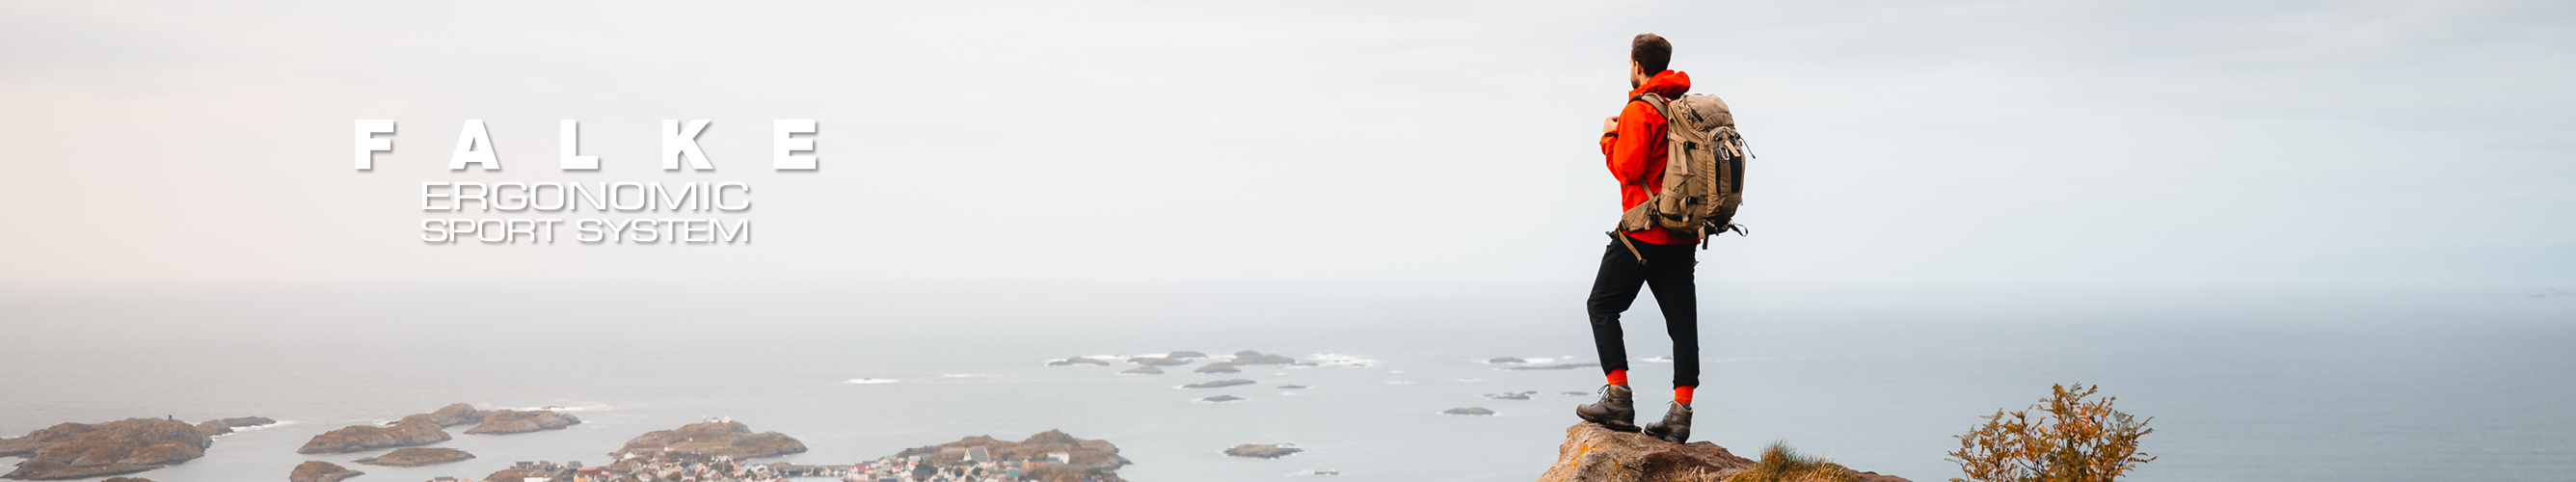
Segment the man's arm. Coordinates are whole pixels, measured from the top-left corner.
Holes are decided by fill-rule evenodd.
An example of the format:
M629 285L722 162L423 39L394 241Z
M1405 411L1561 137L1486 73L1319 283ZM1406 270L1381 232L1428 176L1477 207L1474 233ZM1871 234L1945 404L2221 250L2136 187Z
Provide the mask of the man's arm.
M1609 170L1622 184L1645 184L1653 166L1648 158L1653 144L1663 142L1662 119L1652 108L1640 102L1629 102L1621 115L1614 118L1613 126L1604 135L1602 143Z

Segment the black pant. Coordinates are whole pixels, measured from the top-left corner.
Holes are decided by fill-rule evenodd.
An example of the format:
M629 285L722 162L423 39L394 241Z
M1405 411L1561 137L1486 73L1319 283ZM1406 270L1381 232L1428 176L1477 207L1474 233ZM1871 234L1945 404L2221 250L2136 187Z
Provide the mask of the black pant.
M1619 316L1632 305L1642 286L1650 287L1666 322L1666 329L1673 342L1676 386L1697 386L1699 371L1696 301L1694 281L1696 244L1661 245L1629 240L1646 262L1641 265L1626 245L1615 239L1606 248L1587 303L1587 309L1597 350L1605 373L1629 368Z

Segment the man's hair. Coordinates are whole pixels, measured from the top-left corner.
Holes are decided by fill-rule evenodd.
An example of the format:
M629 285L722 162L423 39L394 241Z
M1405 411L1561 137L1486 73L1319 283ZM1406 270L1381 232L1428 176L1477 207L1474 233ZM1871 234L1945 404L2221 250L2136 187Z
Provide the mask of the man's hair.
M1636 36L1632 42L1631 59L1639 64L1645 74L1651 75L1667 70L1672 52L1672 44L1664 38L1652 33L1644 33Z

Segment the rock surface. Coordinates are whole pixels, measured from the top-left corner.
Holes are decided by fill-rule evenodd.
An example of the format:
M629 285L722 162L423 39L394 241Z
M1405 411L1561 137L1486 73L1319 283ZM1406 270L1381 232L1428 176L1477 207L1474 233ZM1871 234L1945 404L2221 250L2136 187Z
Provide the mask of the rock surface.
M1235 367L1232 363L1226 362L1214 362L1193 370L1196 373L1238 373L1242 371Z
M67 480L127 474L157 469L201 457L213 439L193 425L175 420L135 418L98 424L65 423L31 432L22 437L0 440L0 456L24 457L15 470L0 477L23 480Z
M1724 448L1705 441L1677 444L1641 434L1614 431L1592 423L1578 423L1567 429L1567 437L1559 448L1559 457L1553 465L1539 476L1538 482L1719 482L1752 466L1755 461L1736 456ZM1867 472L1854 472L1862 482L1911 482L1904 478Z
M1220 395L1218 396L1208 397L1200 399L1197 401L1206 402L1217 403L1244 400L1243 398L1230 395Z
M1246 379L1230 379L1217 381L1188 384L1183 386L1183 388L1219 388L1235 386L1256 384L1256 382Z
M147 478L121 477L110 477L112 478L103 479L97 482L155 482Z
M1515 357L1496 357L1488 360L1487 362L1491 364L1513 364L1526 363L1526 360Z
M1190 364L1187 360L1163 357L1136 357L1128 360L1129 362L1141 365L1152 366L1176 366Z
M466 430L466 434L510 434L559 429L581 423L578 418L551 410L522 411L508 410L501 410L485 413L475 427Z
M364 472L350 470L332 463L320 461L307 461L294 468L289 476L290 482L335 482L364 474Z
M1304 451L1302 449L1280 445L1242 444L1224 451L1227 456L1251 458L1273 459Z
M462 450L447 448L425 448L413 447L398 449L383 455L353 460L354 463L371 465L401 467L414 467L462 461L476 458L472 454Z
M1477 416L1490 416L1495 414L1494 411L1480 407L1464 407L1460 408L1455 408L1443 411L1442 413L1450 415Z
M1177 351L1166 354L1164 358L1183 359L1207 358L1208 356L1203 353L1192 351Z
M1140 366L1119 372L1125 374L1164 374L1163 370L1154 366Z
M627 442L624 447L610 455L621 457L628 453L643 454L664 451L683 452L714 456L729 456L737 459L780 456L804 452L808 449L800 441L778 432L753 433L745 424L730 421L691 424L676 429L649 432Z

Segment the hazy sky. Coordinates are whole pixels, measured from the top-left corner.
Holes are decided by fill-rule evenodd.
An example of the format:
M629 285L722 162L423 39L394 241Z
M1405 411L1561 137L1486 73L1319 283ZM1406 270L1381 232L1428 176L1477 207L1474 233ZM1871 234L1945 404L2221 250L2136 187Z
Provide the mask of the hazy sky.
M1207 2L673 2L173 3L0 1L0 204L0 280L515 278L710 278L1565 281L1588 280L1619 206L1594 141L1599 119L1620 107L1628 37L1656 31L1677 43L1674 66L1731 103L1756 155L1742 217L1754 236L1717 240L1702 272L1731 281L2184 281L2374 279L2572 280L2576 269L2576 5L2563 2L1288 2L1212 5ZM750 246L424 245L417 191L423 181L748 182L756 188ZM660 119L713 119L703 139L717 171L664 173L653 159ZM817 119L822 170L784 174L766 168L770 119ZM444 165L464 119L489 122L505 170L453 174ZM396 119L396 149L363 174L349 167L353 119ZM600 172L555 170L556 120L582 119L585 150L604 159Z

